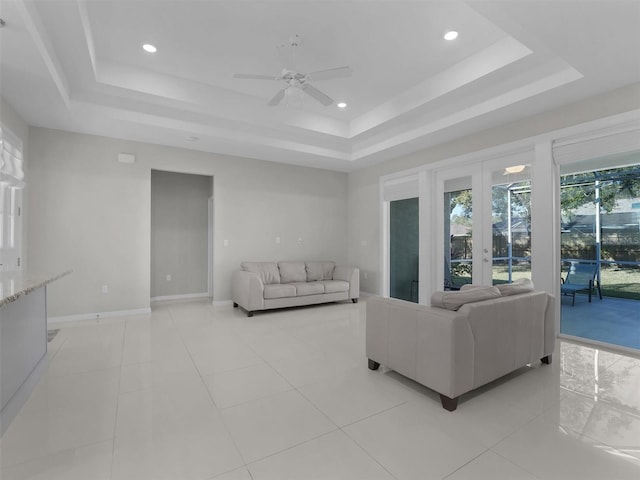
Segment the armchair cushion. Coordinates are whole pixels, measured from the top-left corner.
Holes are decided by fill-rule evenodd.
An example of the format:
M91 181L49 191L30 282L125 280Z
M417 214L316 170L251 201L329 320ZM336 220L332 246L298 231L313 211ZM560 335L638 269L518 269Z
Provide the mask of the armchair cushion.
M463 305L466 304L490 299L500 297L501 293L497 287L479 287L475 288L471 288L458 291L442 291L434 292L431 298L431 306L456 311Z
M496 285L502 296L507 296L514 295L522 293L531 292L534 290L534 286L533 282L529 279L525 278L520 279L516 280L510 284L504 284Z
M282 261L277 263L280 271L280 279L281 283L303 282L307 281L306 267L304 262L282 262Z
M265 285L270 284L277 284L281 282L278 266L275 262L242 262L241 265L242 270L258 274Z
M333 273L335 266L335 262L331 262L327 261L322 262L306 262L306 270L307 276L306 281L310 281L331 280L333 277Z

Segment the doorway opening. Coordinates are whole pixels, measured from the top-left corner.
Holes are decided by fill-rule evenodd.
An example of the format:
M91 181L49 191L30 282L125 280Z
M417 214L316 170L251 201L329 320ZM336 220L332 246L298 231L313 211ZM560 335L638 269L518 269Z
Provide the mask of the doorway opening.
M151 170L151 255L150 292L152 301L210 297L212 293L213 263L212 259L213 225L213 177L209 176Z

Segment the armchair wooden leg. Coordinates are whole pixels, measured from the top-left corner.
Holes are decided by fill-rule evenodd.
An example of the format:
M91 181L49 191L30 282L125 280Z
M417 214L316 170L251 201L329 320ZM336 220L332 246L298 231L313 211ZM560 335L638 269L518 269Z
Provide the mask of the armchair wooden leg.
M358 298L353 298L352 301L354 304L358 303Z
M377 362L370 359L368 359L368 368L371 370L378 370L379 366L380 368L380 363Z
M238 304L234 302L233 305L234 308L238 308Z
M547 365L552 363L552 355L550 354L540 359L543 364L547 364Z
M457 409L458 401L459 397L451 398L446 396L442 394L440 394L441 403L443 408L448 411L454 411Z
M247 317L253 317L254 313L253 311L247 311Z

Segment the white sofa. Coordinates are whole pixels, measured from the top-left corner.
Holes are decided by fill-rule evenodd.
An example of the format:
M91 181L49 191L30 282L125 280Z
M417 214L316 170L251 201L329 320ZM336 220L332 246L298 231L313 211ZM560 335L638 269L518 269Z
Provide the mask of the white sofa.
M256 311L279 308L349 300L357 303L359 296L359 268L336 266L335 262L327 261L290 262L282 261L280 262L242 262L241 270L235 271L232 277L232 296L234 307L242 307L250 317Z
M506 286L463 290L459 292L437 292L432 298L432 307L390 298L368 297L366 304L366 351L370 369L376 370L381 364L439 393L443 408L451 411L455 410L460 396L524 366L539 361L550 364L555 342L554 311L555 298L549 294L516 284Z

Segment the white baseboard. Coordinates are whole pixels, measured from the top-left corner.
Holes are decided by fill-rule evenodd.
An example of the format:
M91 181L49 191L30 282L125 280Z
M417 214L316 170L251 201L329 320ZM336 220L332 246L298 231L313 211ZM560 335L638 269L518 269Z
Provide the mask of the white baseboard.
M137 309L104 312L88 313L62 316L48 317L47 322L51 324L63 322L70 322L88 320L93 320L103 318L116 317L140 315L152 313L150 307Z
M231 307L233 306L233 302L234 301L230 300L215 301L215 299L212 303L213 306L216 307Z
M186 294L173 295L152 297L151 302L167 301L184 300L202 298L210 297L209 293L205 292L206 293Z

